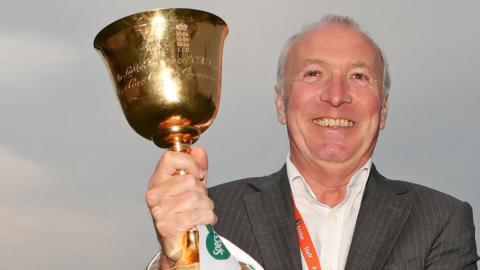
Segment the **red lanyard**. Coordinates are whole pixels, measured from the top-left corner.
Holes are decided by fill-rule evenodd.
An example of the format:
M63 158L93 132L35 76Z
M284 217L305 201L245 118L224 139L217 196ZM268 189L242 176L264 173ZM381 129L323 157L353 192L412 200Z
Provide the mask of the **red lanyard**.
M300 249L307 264L309 270L321 270L320 263L317 253L303 219L297 208L293 199L292 198L292 202L294 211L294 217L296 222L297 238Z

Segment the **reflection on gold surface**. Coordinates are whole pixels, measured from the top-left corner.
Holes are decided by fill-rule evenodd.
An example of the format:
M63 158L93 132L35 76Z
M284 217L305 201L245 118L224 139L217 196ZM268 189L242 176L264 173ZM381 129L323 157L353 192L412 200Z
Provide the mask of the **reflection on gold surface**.
M162 67L163 67L161 71L161 79L163 83L162 87L164 92L163 95L167 101L171 103L180 101L179 100L179 96L178 95L179 89L176 83L172 78L173 78L172 70L166 66L164 62L161 62Z
M165 28L165 22L164 17L160 15L156 15L156 16L152 18L152 30L159 40L160 39L164 36L163 35Z

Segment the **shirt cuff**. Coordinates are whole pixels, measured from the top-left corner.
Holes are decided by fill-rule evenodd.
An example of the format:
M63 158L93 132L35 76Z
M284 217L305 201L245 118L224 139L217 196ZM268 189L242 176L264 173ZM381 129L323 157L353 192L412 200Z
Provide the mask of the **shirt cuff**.
M160 260L161 252L160 250L150 262L147 267L146 270L158 270L160 266Z

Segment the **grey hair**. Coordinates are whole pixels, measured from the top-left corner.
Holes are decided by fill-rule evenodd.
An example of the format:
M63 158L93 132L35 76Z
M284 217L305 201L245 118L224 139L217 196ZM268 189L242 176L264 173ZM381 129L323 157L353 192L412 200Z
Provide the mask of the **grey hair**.
M314 28L331 23L339 23L345 26L350 27L365 35L373 44L379 54L383 67L383 76L382 80L383 96L383 102L387 102L391 83L391 82L388 64L386 56L382 50L378 45L366 32L362 30L358 23L354 21L351 17L332 14L324 15L321 20L308 25L302 28L300 32L290 37L285 43L278 58L276 80L275 88L278 94L280 94L283 98L285 83L284 81L285 69L288 53L293 45L300 37Z

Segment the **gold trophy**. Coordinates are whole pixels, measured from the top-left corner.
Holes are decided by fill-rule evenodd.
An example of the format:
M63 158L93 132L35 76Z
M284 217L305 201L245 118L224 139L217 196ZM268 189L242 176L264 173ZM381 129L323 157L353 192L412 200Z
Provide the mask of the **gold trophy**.
M147 11L122 18L108 25L96 35L93 46L102 54L109 69L118 97L127 120L132 128L143 137L152 141L158 146L176 151L189 152L191 144L198 140L200 134L210 126L218 110L221 85L221 59L224 40L228 32L227 24L216 15L201 10L171 8ZM192 229L185 233L182 249L182 257L175 269L199 269L198 230ZM177 174L185 174L185 171L177 170Z

